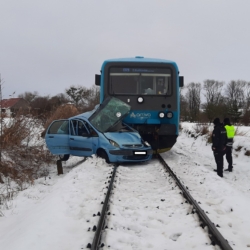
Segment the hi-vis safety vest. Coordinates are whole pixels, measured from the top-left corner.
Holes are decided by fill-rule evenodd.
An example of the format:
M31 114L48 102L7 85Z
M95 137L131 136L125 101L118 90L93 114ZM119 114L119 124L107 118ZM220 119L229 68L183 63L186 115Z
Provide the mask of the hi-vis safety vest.
M235 129L233 125L229 126L230 125L226 125L225 127L227 134L227 138L228 138L226 146L232 146L233 144L233 139L235 135Z

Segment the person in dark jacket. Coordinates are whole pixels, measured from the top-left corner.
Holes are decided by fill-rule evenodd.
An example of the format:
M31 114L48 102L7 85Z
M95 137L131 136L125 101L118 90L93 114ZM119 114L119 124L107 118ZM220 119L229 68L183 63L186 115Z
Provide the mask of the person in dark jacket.
M217 169L215 170L220 177L223 177L223 156L226 148L226 144L227 140L226 131L223 124L221 123L219 118L215 118L213 122L214 124L214 129L212 135L212 148L214 155L215 160L217 167Z
M226 153L225 151L227 161L228 163L228 168L224 171L227 171L232 172L233 168L232 151L233 139L235 135L235 127L232 125L231 124L229 118L225 118L223 124L224 122L224 124L227 134Z

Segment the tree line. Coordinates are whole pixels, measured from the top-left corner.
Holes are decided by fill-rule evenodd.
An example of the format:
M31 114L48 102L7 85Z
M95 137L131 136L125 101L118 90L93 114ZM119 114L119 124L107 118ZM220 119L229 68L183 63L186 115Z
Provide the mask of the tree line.
M69 88L65 89L65 93L61 93L54 96L39 96L38 92L27 92L18 95L19 98L23 98L29 103L30 107L30 114L35 116L42 120L46 123L46 120L60 107L67 104L72 105L78 110L78 113L82 113L88 110L92 110L99 102L100 96L99 87L93 86L89 88L82 86L77 86L71 85Z
M226 118L224 117L229 117L233 123L238 123L240 122L245 125L250 124L250 82L242 80L233 80L228 83L208 79L203 81L203 83L196 83L192 82L181 88L180 99L180 116L182 121L201 122L212 122L215 117ZM95 105L99 103L100 96L99 87L95 86L88 88L81 86L75 86L73 85L66 89L65 92L51 97L49 96L39 96L37 92L26 92L17 96L23 98L30 103L32 112L42 119L46 119L51 116L55 109L64 104L69 103L73 104L80 113L93 109Z
M245 125L250 125L250 82L242 80L233 80L228 83L208 79L203 82L203 84L191 82L181 89L180 99L181 115L181 121L200 122L212 122L215 117L226 118L224 117L229 117L233 123L241 123Z

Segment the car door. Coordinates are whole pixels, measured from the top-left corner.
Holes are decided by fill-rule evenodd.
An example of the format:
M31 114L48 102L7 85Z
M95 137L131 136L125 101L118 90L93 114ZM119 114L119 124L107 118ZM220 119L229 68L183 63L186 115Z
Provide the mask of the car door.
M46 144L51 153L56 155L63 154L68 154L70 153L69 142L69 120L57 120L53 122L52 122L47 131L45 137Z
M93 138L92 138L90 133L86 126L86 122L82 120L76 119L71 119L70 122L70 132L69 141L70 153L71 155L80 156L89 156L93 154L94 153L93 146L94 148L93 142Z

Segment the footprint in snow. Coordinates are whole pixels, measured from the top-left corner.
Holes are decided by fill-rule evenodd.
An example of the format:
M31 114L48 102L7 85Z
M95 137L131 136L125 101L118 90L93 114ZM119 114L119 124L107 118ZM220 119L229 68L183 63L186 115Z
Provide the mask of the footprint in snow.
M172 234L170 237L170 239L174 240L172 241L177 241L177 239L183 234L181 233L174 233L176 234Z

